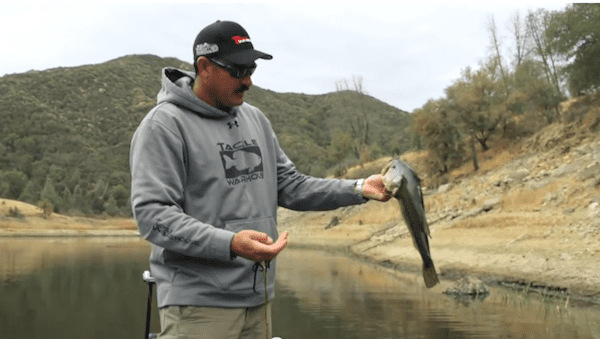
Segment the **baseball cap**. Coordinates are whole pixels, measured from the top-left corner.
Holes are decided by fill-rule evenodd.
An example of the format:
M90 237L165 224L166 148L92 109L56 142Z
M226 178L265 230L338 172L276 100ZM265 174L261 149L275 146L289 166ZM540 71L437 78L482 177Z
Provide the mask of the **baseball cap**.
M235 65L252 65L256 59L260 58L269 60L273 58L271 55L255 50L248 34L242 26L232 21L218 21L206 27L199 32L194 42L193 48L194 64L200 56L205 56L218 58Z

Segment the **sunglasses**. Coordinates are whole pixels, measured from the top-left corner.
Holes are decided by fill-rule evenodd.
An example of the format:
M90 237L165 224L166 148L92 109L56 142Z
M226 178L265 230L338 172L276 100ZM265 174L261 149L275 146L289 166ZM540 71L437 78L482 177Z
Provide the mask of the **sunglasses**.
M212 62L216 64L222 68L228 71L231 76L238 79L241 79L253 74L257 67L256 63L249 67L237 67L227 64L224 62L220 60L214 59L208 59Z

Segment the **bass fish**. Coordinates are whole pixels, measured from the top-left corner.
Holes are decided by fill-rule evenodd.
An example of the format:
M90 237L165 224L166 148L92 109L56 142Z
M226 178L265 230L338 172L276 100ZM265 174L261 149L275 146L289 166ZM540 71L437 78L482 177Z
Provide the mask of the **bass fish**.
M431 288L440 282L439 281L430 252L428 237L431 237L429 227L426 219L422 193L420 183L420 179L414 170L407 163L395 158L382 169L383 182L387 190L392 193L392 196L398 200L404 219L412 236L414 246L417 248L423 261L423 276L426 287Z
M248 152L241 150L239 150L234 152L231 156L223 155L223 159L225 160L225 168L228 170L233 167L238 171L250 170L250 173L255 171L254 170L262 164L262 158L257 154L252 152Z

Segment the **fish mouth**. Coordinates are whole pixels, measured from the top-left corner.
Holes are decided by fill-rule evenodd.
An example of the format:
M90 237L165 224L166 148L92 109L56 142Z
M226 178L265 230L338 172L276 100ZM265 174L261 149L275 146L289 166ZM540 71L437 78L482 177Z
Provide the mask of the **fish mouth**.
M387 191L391 193L392 196L396 196L400 188L401 182L401 180L397 180L389 179L388 177L384 176L382 179L384 185Z
M400 188L401 187L395 187L391 190L387 190L390 191L392 196L395 197L396 197L398 192Z

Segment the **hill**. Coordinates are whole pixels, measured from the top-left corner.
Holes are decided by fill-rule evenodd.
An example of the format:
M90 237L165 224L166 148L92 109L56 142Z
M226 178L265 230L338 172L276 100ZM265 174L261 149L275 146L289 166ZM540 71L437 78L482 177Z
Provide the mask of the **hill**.
M192 70L192 65L173 58L161 58L151 55L134 55L120 58L100 64L8 75L0 77L0 197L20 200L34 204L42 200L50 201L56 211L89 214L107 213L129 215L128 197L130 184L128 159L130 140L140 121L155 104L160 85L160 72L163 67L174 67ZM369 140L373 155L401 152L408 149L409 139L404 132L409 123L408 114L369 96L350 91L317 95L278 93L253 86L246 96L247 102L260 108L271 121L283 148L302 172L323 177L340 163L331 157L328 149L337 132L351 130L350 123L363 126L368 122ZM341 157L352 159L351 147Z

